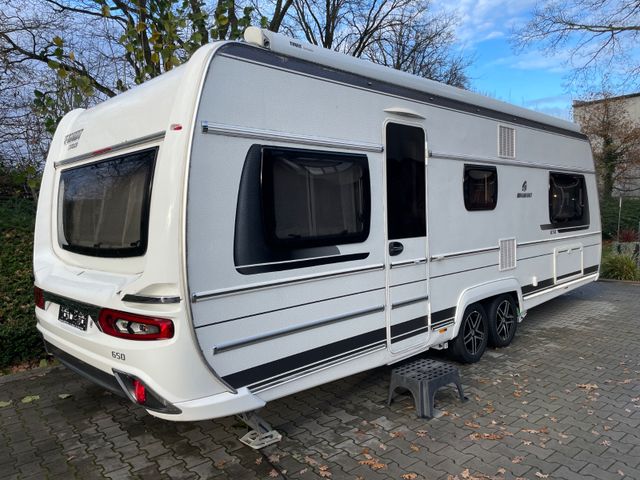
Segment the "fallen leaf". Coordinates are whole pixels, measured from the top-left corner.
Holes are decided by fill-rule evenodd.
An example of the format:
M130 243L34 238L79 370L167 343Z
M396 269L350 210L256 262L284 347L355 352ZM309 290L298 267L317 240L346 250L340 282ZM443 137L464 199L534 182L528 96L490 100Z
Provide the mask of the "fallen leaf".
M488 440L500 440L504 438L504 435L495 433L474 433L469 436L470 439L475 440L485 439Z
M424 430L418 430L416 433L417 436L421 438L427 437L426 436L428 432Z
M538 478L542 478L545 479L549 477L549 475L547 474L543 474L540 472L536 472L535 474Z
M533 443L530 441L525 441L527 440L523 441L523 443L525 446L529 446Z
M3 401L0 401L0 408L4 408L9 406L13 403L12 402L11 400L7 402Z
M395 431L390 433L390 436L394 438L404 438L404 434L403 432Z
M214 463L215 468L222 469L226 463L226 461L224 460L219 460Z
M319 467L319 475L323 478L330 478L332 475L332 473L328 471L328 466L326 465L324 465Z
M59 393L58 398L62 399L66 399L71 397L73 395L66 393L62 393L64 394L60 394Z
M501 467L497 471L498 474L504 475L506 473L506 469Z
M604 440L600 442L600 445L607 446L611 446L611 441L608 440Z
M381 443L379 446L380 449L384 451L386 451L388 447L385 445Z
M305 462L312 466L317 465L318 462L312 458L308 456L305 456L304 459Z
M411 450L415 452L421 451L420 450L420 449L417 445L413 444L411 444L410 447Z
M280 460L280 455L276 454L273 454L268 457L268 458L271 463L278 463Z
M38 395L34 395L32 396L26 396L20 401L23 403L30 403L32 402L40 399L40 396Z
M512 463L516 464L520 464L524 459L524 457L522 456L517 456L512 459Z
M262 463L263 459L262 457L259 457L255 459L255 463L256 465L260 465Z
M520 398L522 396L522 392L520 390L516 390L513 392L513 396L517 398Z
M307 472L308 470L308 468L305 468L301 469L298 473L302 475L303 474Z
M401 477L404 480L414 480L417 478L417 474L413 473L405 473L407 474L402 474Z
M280 476L277 470L276 469L272 469L269 473L269 477L274 478L276 478Z
M477 423L473 422L469 420L464 421L464 425L470 428L476 429L480 428L480 425Z
M577 387L581 389L583 389L589 391L599 388L597 384L593 383L588 383L586 384L577 384Z
M623 471L621 470L617 470L617 472L620 476L624 476L625 475Z

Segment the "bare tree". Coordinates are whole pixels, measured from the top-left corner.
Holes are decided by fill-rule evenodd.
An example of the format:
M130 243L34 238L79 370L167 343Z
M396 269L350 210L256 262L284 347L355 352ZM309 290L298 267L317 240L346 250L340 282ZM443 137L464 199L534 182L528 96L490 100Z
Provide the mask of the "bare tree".
M400 13L400 21L392 25L384 32L376 37L373 43L368 46L364 55L375 63L387 66L413 74L463 88L468 86L469 80L465 71L471 60L462 53L454 48L455 38L454 31L456 20L455 16L444 14L428 15L429 8L427 2L427 8L415 8L415 3L407 7Z
M586 100L574 102L574 118L581 126L583 131L589 138L594 155L602 196L607 199L614 193L623 194L640 193L640 122L631 118L624 104L625 97L614 97L609 93L605 92Z
M534 10L532 18L516 35L518 45L525 47L536 45L542 51L549 54L567 53L574 70L574 80L586 80L594 74L609 76L617 74L628 88L637 87L640 70L640 62L636 54L638 42L640 38L640 2L636 0L542 0Z
M429 0L308 0L293 0L294 12L286 26L293 35L304 38L311 43L352 55L356 57L368 58L374 62L411 73L458 86L467 86L468 80L464 72L470 61L454 50L456 17L445 13L433 13Z

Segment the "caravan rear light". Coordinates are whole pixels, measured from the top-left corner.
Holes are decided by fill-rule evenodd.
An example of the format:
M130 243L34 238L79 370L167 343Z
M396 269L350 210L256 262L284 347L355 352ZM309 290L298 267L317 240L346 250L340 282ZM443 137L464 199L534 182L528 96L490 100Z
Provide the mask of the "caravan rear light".
M142 406L148 410L169 414L180 414L181 410L157 393L136 376L114 369L113 372L117 381L129 399L137 404Z
M137 340L149 340L168 339L173 337L174 333L174 326L172 321L168 319L155 318L124 312L108 309L102 309L99 314L98 323L102 331L107 334L116 337Z
M146 388L144 384L138 379L133 379L133 391L136 402L142 405L144 405L147 399L146 394Z
M44 293L42 289L34 285L34 302L36 307L40 309L44 309L45 308L45 304Z

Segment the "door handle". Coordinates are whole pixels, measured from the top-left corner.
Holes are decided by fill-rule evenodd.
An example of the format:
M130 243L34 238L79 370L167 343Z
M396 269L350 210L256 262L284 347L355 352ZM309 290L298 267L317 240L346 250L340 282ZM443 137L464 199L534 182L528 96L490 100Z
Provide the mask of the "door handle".
M389 254L390 256L394 256L398 255L403 252L404 248L403 244L399 242L389 242Z

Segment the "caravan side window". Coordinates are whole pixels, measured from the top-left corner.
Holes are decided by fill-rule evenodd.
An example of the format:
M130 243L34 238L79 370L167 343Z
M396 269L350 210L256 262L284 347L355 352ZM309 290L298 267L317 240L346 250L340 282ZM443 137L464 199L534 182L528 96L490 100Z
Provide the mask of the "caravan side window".
M262 155L262 188L263 212L268 243L280 246L305 247L361 242L367 237L369 216L368 173L366 156L350 155L303 150L283 149L264 147Z
M549 181L549 213L551 225L556 228L588 225L589 221L587 195L584 176L580 175L550 172Z
M464 201L466 209L470 211L487 210L492 210L496 207L498 195L498 179L496 167L473 165L464 165L464 179L463 183Z
M234 262L237 270L244 274L278 271L367 258L368 252L342 254L337 245L360 243L368 238L370 226L370 188L368 158L364 155L257 145L253 145L247 155L240 182L236 215L234 243Z

